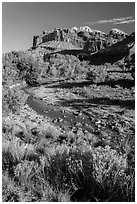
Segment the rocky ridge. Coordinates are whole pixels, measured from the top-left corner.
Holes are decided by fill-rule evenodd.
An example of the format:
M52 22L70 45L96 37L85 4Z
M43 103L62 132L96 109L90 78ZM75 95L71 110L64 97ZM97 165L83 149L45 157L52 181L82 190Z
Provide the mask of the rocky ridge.
M101 50L96 53L94 53L89 57L92 64L94 64L98 65L103 64L107 62L112 64L124 58L127 58L129 54L130 56L131 51L130 51L132 48L132 55L133 53L133 52L135 44L135 33L132 33L132 34L128 36L123 40L112 45L103 50Z
M54 54L68 55L72 55L76 57L81 61L89 61L91 65L102 65L106 63L112 64L117 63L122 64L121 68L125 71L130 71L134 79L135 67L135 32L129 35L121 30L115 28L111 29L109 33L107 34L101 31L92 29L86 25L82 27L64 28L63 29L57 28L52 31L43 31L43 34L38 36L34 36L33 41L33 45L32 49L35 56L36 52L41 53L41 59L44 59L45 62L49 60Z
M67 28L62 28L64 29L57 28L52 31L43 31L43 34L36 36L33 37L33 48L42 47L46 48L47 47L53 49L57 49L61 50L66 49L79 49L90 50L93 52L100 50L118 42L126 38L127 34L117 29L113 29L107 34L101 31L93 29L87 26L82 26L84 27L78 27L80 28L74 27L69 29ZM61 42L63 46L57 46L58 42Z

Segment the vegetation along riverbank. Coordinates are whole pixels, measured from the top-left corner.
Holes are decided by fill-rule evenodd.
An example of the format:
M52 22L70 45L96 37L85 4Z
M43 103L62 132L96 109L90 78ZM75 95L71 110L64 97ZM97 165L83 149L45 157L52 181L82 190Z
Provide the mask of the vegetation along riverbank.
M108 36L104 37L106 45L100 44L104 47L99 47L96 34L93 41L93 36L85 31L75 31L75 39L73 29L66 31L63 28L62 32L55 31L50 35L45 33L41 35L43 40L39 43L40 36L34 39L32 47L25 51L13 51L3 55L2 83L3 87L2 104L3 115L2 134L2 175L2 186L3 202L70 202L74 201L101 202L135 202L135 74L135 60L134 62L135 50L134 33L130 35L117 35L117 42L108 45ZM111 40L115 34L110 31ZM50 41L50 37L55 38Z

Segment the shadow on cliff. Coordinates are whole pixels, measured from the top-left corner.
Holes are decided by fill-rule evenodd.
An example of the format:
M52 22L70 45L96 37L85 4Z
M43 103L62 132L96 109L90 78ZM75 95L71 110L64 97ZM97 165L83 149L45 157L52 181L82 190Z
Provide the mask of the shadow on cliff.
M90 57L89 59L90 54L92 54L92 51L90 51L82 49L75 49L77 50L73 49L69 50L68 49L66 50L56 51L51 53L45 54L44 53L43 60L46 61L46 60L51 58L49 57L55 54L68 55L73 55L77 57L81 60L86 60L90 61Z
M127 36L127 38L123 40L109 46L104 49L93 51L81 49L77 50L76 49L70 50L63 50L59 51L44 55L44 61L45 61L50 58L51 55L56 54L60 54L64 55L68 54L69 55L73 55L77 57L81 60L85 60L90 62L91 65L101 65L106 63L110 63L112 64L120 60L129 55L130 51L134 46L135 42L135 33L130 34L132 35Z

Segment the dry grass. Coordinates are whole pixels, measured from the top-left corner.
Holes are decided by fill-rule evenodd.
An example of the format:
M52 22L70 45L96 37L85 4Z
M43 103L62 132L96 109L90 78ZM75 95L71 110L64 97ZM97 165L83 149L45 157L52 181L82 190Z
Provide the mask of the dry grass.
M43 77L59 78L62 77L64 80L68 78L73 80L86 79L88 76L92 82L97 82L92 88L86 87L80 90L79 88L72 90L88 99L90 97L90 104L96 102L96 106L91 107L90 112L92 121L96 124L95 128L99 129L99 125L105 129L109 127L110 133L115 133L106 138L107 143L101 146L97 144L101 135L97 138L94 134L88 134L79 132L75 133L71 131L63 133L65 138L63 142L58 141L62 137L61 130L53 125L48 123L44 118L39 116L31 110L23 108L25 101L25 96L22 98L20 90L10 90L5 88L3 96L3 110L9 114L3 115L3 137L2 156L3 184L3 202L54 202L83 201L120 202L135 202L135 179L134 126L133 120L129 119L129 122L123 122L122 116L117 116L117 114L105 115L97 108L100 104L100 94L103 98L107 94L115 98L117 93L112 94L108 92L109 89L104 92L96 86L98 82L108 82L106 66L90 66L85 61L81 62L75 57L57 55L53 57L43 65ZM33 75L41 77L42 72L38 68L37 64L34 65ZM23 63L19 68L25 70L26 62ZM120 94L121 89L113 88ZM128 91L123 93L129 96L130 87ZM5 76L10 76L9 75L8 69ZM110 97L108 102L113 102ZM79 99L82 105L84 101ZM5 84L8 82L5 77ZM30 65L32 61L28 59ZM47 65L51 65L49 70ZM36 78L34 76L34 81L38 80ZM27 70L29 73L29 66ZM93 98L99 98L96 100ZM112 86L113 84L108 84ZM74 100L72 105L74 105Z

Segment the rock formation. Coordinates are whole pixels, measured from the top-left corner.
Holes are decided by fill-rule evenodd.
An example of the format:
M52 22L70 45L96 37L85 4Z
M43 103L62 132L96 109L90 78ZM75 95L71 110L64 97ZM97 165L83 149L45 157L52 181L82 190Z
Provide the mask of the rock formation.
M96 53L94 53L88 57L88 60L90 60L90 63L96 65L100 65L106 63L110 63L112 64L124 58L128 58L130 51L134 46L135 44L135 33L132 33L132 34L128 36L123 40L106 48L101 50ZM133 53L132 54L133 56Z
M46 48L48 42L48 48L49 46L49 42L52 42L51 48L54 42L63 42L67 43L64 45L68 44L68 48L71 45L75 46L75 49L80 49L89 50L95 52L105 48L108 46L110 46L115 43L122 40L126 37L126 33L123 32L115 29L112 29L108 35L98 30L94 30L87 26L84 26L79 28L75 27L69 29L67 28L61 29L57 28L50 32L43 31L43 34L36 36L33 37L33 48L40 47L44 47Z
M114 28L107 34L98 30L94 30L87 26L83 26L78 28L77 27L60 29L58 28L50 32L44 31L42 32L44 33L38 36L34 36L33 41L33 48L37 50L38 48L42 49L44 61L48 59L51 55L56 53L63 54L73 55L77 57L81 60L86 60L90 61L90 64L97 65L108 63L112 64L120 60L123 60L123 64L125 64L124 68L130 68L132 63L133 70L132 68L134 74L135 49L133 49L135 42L135 32L128 36L128 34L118 29ZM51 50L47 53L47 49ZM131 55L131 50L133 51ZM44 52L45 49L45 54Z

